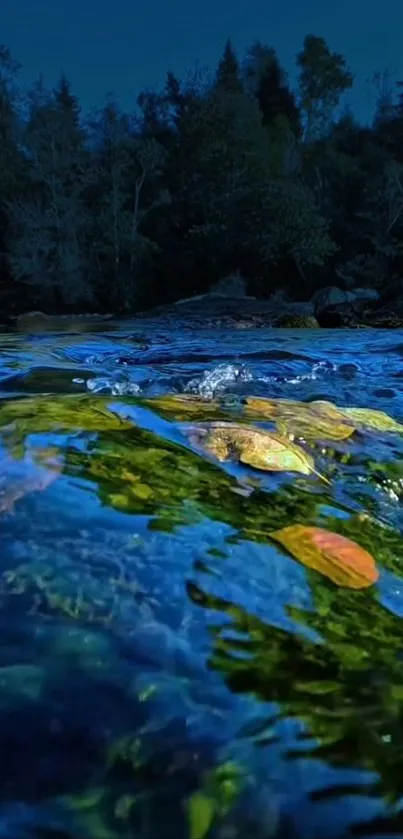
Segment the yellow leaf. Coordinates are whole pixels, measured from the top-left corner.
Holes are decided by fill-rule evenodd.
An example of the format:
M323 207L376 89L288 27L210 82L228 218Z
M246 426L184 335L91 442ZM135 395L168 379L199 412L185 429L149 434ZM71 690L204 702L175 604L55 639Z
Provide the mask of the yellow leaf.
M283 433L310 440L325 439L336 441L346 439L354 433L355 425L353 421L345 416L342 409L330 402L324 401L316 401L307 403L284 399L267 399L256 397L249 397L246 401L246 413L255 417L271 419L276 423L278 429Z
M303 449L278 435L264 430L234 423L214 422L190 427L188 431L190 441L209 451L221 461L236 459L245 464L261 470L270 471L292 471L307 475L315 472L315 465L313 459Z
M201 791L197 791L189 798L188 803L189 839L204 839L210 828L215 815L216 806L214 801Z
M396 421L383 411L363 408L356 408L355 407L342 409L348 418L352 419L358 427L360 426L379 431L385 431L403 433L403 425Z
M376 582L379 576L379 572L371 555L361 546L349 539L337 533L320 528L295 524L270 533L270 537L281 544L299 561L306 566L320 572L338 585L355 589L360 589L368 587Z

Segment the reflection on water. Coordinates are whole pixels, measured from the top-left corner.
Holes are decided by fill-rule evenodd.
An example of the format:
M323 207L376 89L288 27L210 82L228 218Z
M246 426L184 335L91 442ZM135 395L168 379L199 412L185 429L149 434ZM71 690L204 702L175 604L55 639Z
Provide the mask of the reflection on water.
M269 839L403 835L403 658L402 654L403 584L403 439L402 336L397 332L209 332L176 330L147 322L110 326L108 333L26 335L9 333L0 337L0 504L1 528L0 611L0 749L0 834L9 837L185 839ZM286 547L278 536L298 525L303 536ZM345 411L350 406L386 412L395 424L382 415ZM377 572L368 577L367 556Z

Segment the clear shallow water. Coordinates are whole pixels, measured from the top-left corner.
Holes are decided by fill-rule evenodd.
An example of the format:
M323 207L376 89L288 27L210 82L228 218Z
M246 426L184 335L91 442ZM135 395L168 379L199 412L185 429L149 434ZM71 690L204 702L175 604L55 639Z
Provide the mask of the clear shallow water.
M140 837L145 839L271 837L403 836L399 807L403 781L403 570L403 437L390 433L363 433L338 443L322 441L314 450L317 469L328 477L328 485L312 476L259 472L237 463L220 463L196 449L184 432L186 421L196 425L211 419L244 420L242 405L247 396L283 397L305 402L323 398L339 405L379 409L403 423L403 334L398 331L203 331L143 321L112 325L106 333L25 335L10 332L0 336L0 509L1 513L0 646L0 744L4 758L0 771L0 834L9 837ZM381 574L375 586L360 592L340 587L299 563L270 539L269 532L296 522L323 527L348 536L372 552ZM186 393L200 399L200 412L176 413L161 397Z

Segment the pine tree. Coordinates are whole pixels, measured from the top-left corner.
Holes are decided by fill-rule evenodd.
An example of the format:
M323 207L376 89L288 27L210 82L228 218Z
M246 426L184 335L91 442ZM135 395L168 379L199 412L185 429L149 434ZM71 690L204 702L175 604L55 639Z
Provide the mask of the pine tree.
M257 86L256 95L262 115L262 124L269 128L278 117L286 117L292 129L298 137L301 133L301 126L299 109L297 107L294 95L287 85L284 73L280 65L276 56L274 55L271 61L267 63L263 70Z
M234 49L230 40L228 39L225 45L223 53L219 61L216 73L215 86L220 91L228 93L241 93L243 90L243 86L240 66Z

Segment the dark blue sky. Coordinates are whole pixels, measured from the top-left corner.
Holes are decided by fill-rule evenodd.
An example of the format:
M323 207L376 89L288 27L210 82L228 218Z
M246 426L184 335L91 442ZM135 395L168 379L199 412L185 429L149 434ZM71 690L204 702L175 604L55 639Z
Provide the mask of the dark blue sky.
M101 104L105 93L114 91L123 107L130 108L141 88L160 85L168 68L181 76L195 59L210 66L215 64L229 35L240 54L257 38L275 47L285 68L291 72L294 58L307 32L324 36L332 48L344 54L356 76L355 90L348 98L360 118L368 117L372 106L366 80L374 71L388 69L396 72L396 79L403 78L403 3L399 0L305 0L203 0L197 3L186 0L45 0L3 0L0 4L0 41L9 47L13 56L23 64L22 80L29 83L42 72L48 85L53 85L62 68L71 81L84 109Z

